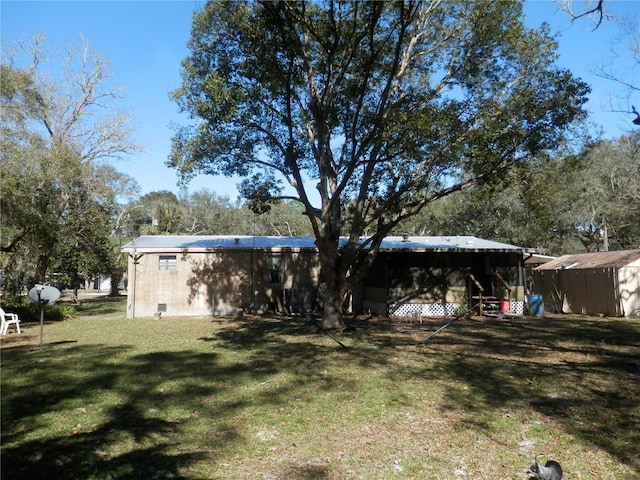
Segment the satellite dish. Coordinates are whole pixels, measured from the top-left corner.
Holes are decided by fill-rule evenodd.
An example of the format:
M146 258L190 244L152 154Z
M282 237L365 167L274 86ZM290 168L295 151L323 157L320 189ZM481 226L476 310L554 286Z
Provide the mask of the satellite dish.
M52 304L60 298L61 292L56 288L52 286L48 286L36 284L29 292L28 295L31 300L35 303L44 305L45 304Z

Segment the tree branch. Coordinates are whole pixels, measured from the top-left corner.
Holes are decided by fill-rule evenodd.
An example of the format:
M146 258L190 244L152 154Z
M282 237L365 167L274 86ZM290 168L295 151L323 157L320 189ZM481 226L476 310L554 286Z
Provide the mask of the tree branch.
M574 13L572 9L572 0L564 0L559 8L567 13L572 17L572 22L578 19L596 14L598 19L595 21L595 25L592 31L597 29L601 24L604 18L609 18L609 15L604 13L604 0L598 0L596 6L582 13L578 14Z

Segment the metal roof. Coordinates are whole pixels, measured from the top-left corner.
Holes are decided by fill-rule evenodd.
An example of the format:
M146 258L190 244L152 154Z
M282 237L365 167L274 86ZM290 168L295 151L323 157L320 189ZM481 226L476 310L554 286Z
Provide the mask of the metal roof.
M536 253L530 253L528 252L525 258L524 263L528 266L544 264L556 259L558 257Z
M508 244L483 239L472 236L421 236L411 237L391 236L385 238L381 245L381 251L404 250L414 251L427 250L438 250L491 251L524 251L524 248Z
M583 269L608 268L617 268L629 266L640 266L640 250L625 250L621 251L616 251L576 254L565 255L535 268L535 270Z
M244 236L240 235L208 236L173 236L156 235L138 237L122 247L122 251L127 253L135 251L141 253L150 252L181 252L187 250L194 252L198 252L223 249L298 249L316 249L315 238L311 237ZM381 251L479 251L507 251L520 252L525 251L522 247L491 241L470 236L391 236L385 238L381 245Z

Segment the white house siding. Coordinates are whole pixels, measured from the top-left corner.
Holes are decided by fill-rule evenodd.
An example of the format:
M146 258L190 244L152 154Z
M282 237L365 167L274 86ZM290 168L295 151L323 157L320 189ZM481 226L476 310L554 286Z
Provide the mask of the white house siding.
M618 289L620 303L622 307L622 314L625 316L633 316L640 317L640 259L626 267L620 268L618 272Z
M283 310L282 293L284 289L317 288L317 256L316 252L267 251L227 250L216 252L180 252L143 253L135 264L129 261L128 317L151 317L159 312L164 316L195 316L234 315L242 308ZM267 272L268 258L275 255L283 258L282 282L272 283ZM160 257L177 255L176 270L159 270Z

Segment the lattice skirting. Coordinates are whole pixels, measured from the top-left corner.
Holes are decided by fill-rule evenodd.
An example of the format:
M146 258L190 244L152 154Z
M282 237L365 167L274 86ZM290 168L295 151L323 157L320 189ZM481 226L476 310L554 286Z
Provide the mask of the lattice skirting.
M449 316L454 315L454 313L459 306L459 303L448 303L444 304L440 303L407 303L401 304L391 305L389 314L392 316L419 316L430 317Z
M390 316L399 316L404 317L417 316L430 317L453 316L459 307L459 303L406 303L391 305L389 312ZM511 301L511 313L518 315L522 315L524 311L525 302L521 301Z
M525 307L525 302L523 301L512 301L511 304L511 309L512 313L519 315L523 315Z

